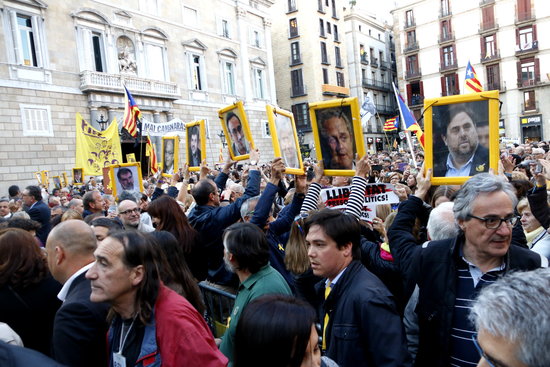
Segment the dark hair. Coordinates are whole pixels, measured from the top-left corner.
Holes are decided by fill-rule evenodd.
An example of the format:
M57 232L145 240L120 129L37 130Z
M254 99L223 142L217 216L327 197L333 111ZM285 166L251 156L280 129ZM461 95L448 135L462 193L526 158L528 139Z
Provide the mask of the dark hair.
M157 256L156 260L158 265L161 279L166 285L174 289L178 293L187 299L199 313L203 314L205 310L205 306L202 300L200 290L187 264L182 247L174 235L167 231L155 231L150 233L157 243Z
M5 228L0 230L0 286L8 285L17 288L24 288L32 284L38 283L48 276L49 272L45 257L43 255L34 237L28 232L22 229L16 228Z
M196 230L189 224L187 217L175 199L167 195L163 195L149 203L147 211L151 217L155 217L159 219L156 229L170 232L176 237L185 254L190 254L195 245L198 234Z
M121 223L116 220L111 219L106 217L97 217L92 220L89 224L91 225L89 226L99 227L103 227L108 228L109 232L115 232L113 231L123 230L123 227Z
M439 124L439 134L445 136L446 136L448 127L453 118L460 113L464 112L471 118L475 126L477 125L475 117L476 116L474 112L471 107L467 104L463 103L459 103L457 104L452 104L447 106L441 110L441 115L438 120Z
M153 240L148 236L138 231L117 231L108 235L109 237L121 243L124 249L121 259L124 264L129 268L134 268L140 265L144 266L144 276L137 288L135 303L137 314L139 319L144 325L148 323L151 317L161 283L158 269L155 260L155 249L153 245ZM112 320L115 312L111 309L108 319Z
M256 273L264 266L268 264L269 258L269 246L264 233L256 225L249 223L236 223L226 228L223 234L223 242L228 251L235 257L238 264L238 269L245 269L252 273Z
M194 125L189 128L188 131L189 136L196 135L200 135L199 125Z
M206 205L209 200L209 195L217 190L215 183L211 180L207 179L208 180L201 180L192 188L191 193L197 205Z
M13 197L19 194L20 190L20 188L16 185L11 185L8 189L8 193L10 197Z
M120 167L117 173L117 177L120 181L122 175L124 174L128 174L129 172L133 177L133 175L132 171L128 168L124 167L121 168Z
M338 210L324 209L310 215L304 222L304 230L307 235L311 226L318 225L324 230L325 234L335 241L338 248L342 248L347 244L351 242L353 259L358 260L360 259L360 238L361 228L359 223L353 216L343 213Z
M303 361L309 341L312 327L316 320L315 310L307 303L291 296L273 294L260 297L255 299L246 306L239 319L236 329L234 345L234 367L253 367L257 366L270 367L299 367Z
M83 203L83 206L85 210L90 210L90 204L94 202L94 193L98 191L93 190L95 191L89 191L85 193L82 199Z
M30 197L31 196L37 201L41 201L42 199L42 195L41 190L39 186L32 185L26 187L26 191L27 189Z
M233 112L228 112L226 116L226 125L228 125L229 121L234 117L236 117L239 121L241 124L241 121L238 115Z
M38 231L42 226L40 222L29 219L16 217L17 218L13 218L9 219L7 227L10 228L16 228L21 229L26 231L30 231L33 230Z

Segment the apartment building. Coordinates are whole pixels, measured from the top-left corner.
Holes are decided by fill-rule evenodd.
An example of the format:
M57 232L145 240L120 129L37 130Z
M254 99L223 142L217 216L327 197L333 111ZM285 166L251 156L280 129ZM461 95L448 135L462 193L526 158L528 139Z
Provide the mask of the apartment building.
M346 62L346 48L344 37L343 7L347 2L343 0L279 0L272 6L273 22L272 30L273 56L277 86L277 103L281 108L292 111L307 155L313 147L311 124L308 112L308 103L350 96L348 73Z
M370 95L378 113L368 121L366 130L363 131L365 135L367 151L381 150L391 139L387 139L388 133L384 134L383 127L385 119L398 115L398 110L392 85L396 80L397 73L395 59L395 47L391 26L378 20L374 14L370 13L366 4L360 3L352 7L347 7L344 14L347 55L347 62L349 73L349 83L351 95L357 97L361 104ZM393 137L395 133L389 133Z
M500 135L524 141L550 140L550 106L542 102L550 98L550 41L541 36L550 30L550 8L545 0L490 0L468 1L446 0L401 1L400 7L393 11L398 73L400 85L409 105L417 117L421 116L424 98L461 94L466 93L464 87L465 69L470 60L485 90L499 90L501 94Z
M10 184L25 185L35 183L33 172L47 169L52 176L71 171L75 161L75 114L79 112L96 127L115 118L121 122L124 109L123 81L132 93L142 112L144 121L165 122L177 117L184 121L205 119L207 123L207 156L209 162L218 162L221 143L217 109L239 100L244 100L256 145L262 150L262 158L269 159L273 153L266 120L265 103L275 103L275 81L271 39L271 21L269 16L274 0L146 0L124 1L80 0L68 1L34 0L0 0L0 19L2 30L0 38L0 154L2 179L0 183L0 191L6 193ZM122 154L132 152L133 142L122 135ZM183 142L179 152L185 152Z

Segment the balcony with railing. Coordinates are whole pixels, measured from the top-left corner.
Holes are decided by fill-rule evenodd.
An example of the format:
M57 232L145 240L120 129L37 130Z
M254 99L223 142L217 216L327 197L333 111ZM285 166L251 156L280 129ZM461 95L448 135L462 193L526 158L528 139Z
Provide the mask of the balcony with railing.
M439 19L448 17L452 15L452 11L451 13L450 9L440 9L439 15Z
M361 63L367 65L369 64L368 57L367 53L365 51L361 56L360 54L360 59Z
M492 32L498 30L499 27L496 21L494 19L493 21L489 21L483 22L480 23L480 27L478 31L479 34L484 34Z
M443 44L450 43L455 41L455 36L454 32L448 32L445 34L441 34L438 40L439 45Z
M371 57L370 59L370 63L372 67L377 67L379 66L378 59L379 58Z
M376 110L378 114L387 115L392 115L396 112L397 108L397 106L396 105L388 104L376 104Z
M414 52L419 50L419 46L417 41L412 41L414 42L408 43L406 44L404 50L403 48L403 53L405 54Z
M517 56L523 56L529 54L538 52L538 42L539 41L535 40L533 41L528 43L516 45L516 49L515 54Z
M291 96L292 98L296 97L303 96L307 95L307 89L306 85L295 85L297 86L292 86L290 90Z
M420 78L422 75L420 67L418 70L414 69L410 70L406 70L405 80Z
M409 19L405 21L404 28L405 29L411 28L416 26L415 20L413 19Z
M382 61L380 64L380 68L384 70L388 70L391 69L392 64L390 62Z
M497 50L496 51L491 54L492 53L481 54L480 57L480 62L483 63L488 63L500 60L500 52L501 51Z
M496 3L495 2L495 0L480 0L479 2L479 6L481 7L486 6L492 4Z
M484 90L488 91L493 90L498 90L502 93L504 93L506 90L506 83L505 81L499 82L501 81L493 81L495 82L487 83L484 86Z
M455 60L451 60L453 61L444 62L444 63L440 65L439 71L442 72L446 72L458 69L457 61Z
M536 75L535 74L534 78L530 78L524 79L518 78L518 82L517 84L518 88L525 88L534 87L540 84L540 76Z
M123 84L135 95L155 97L161 97L171 99L178 99L182 97L177 83L167 82L158 80L146 79L132 75L122 74L113 74L91 71L83 71L80 76L80 89L84 92L116 92L121 93L124 91Z
M382 90L383 91L391 91L392 87L391 88L391 84L381 81L375 79L367 78L363 78L362 82L362 86L365 88Z
M424 96L420 94L413 94L408 100L409 107L410 106L414 106L423 105L424 100Z

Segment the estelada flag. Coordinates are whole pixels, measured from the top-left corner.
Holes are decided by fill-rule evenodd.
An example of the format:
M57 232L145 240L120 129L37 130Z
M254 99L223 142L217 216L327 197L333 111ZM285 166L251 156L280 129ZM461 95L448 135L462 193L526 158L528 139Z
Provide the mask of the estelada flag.
M156 155L155 146L153 145L149 136L147 136L146 151L146 156L150 157L149 159L151 171L151 173L155 174L157 173L159 169Z
M465 78L465 89L471 91L469 92L475 93L482 92L483 88L480 82L474 69L471 65L470 61L468 61L468 64L466 69Z
M414 116L397 90L397 87L392 82L394 91L400 112L404 123L405 129L414 132L423 149L425 149L424 136L423 132L420 126L417 122Z
M386 120L383 129L385 131L396 131L398 126L399 121L399 117L397 116L394 117Z
M123 127L129 132L132 137L137 138L137 120L141 118L141 114L140 110L128 89L124 85L125 93L125 109L124 114Z

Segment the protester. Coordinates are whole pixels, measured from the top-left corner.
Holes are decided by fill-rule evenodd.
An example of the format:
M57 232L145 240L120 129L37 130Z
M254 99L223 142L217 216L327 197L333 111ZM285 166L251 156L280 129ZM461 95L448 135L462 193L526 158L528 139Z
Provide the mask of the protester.
M132 229L144 232L154 232L155 228L146 224L141 222L140 209L135 201L127 200L122 200L118 205L118 217L124 226L124 227L128 229Z
M100 217L92 220L90 224L95 236L98 243L102 241L112 232L123 230L123 226L122 223L115 219L111 219L104 217Z
M42 200L42 196L40 188L37 186L28 186L23 192L22 197L23 201L27 208L26 211L32 220L40 223L41 227L36 232L37 236L44 245L51 228L50 220L51 216L51 212L47 205Z
M92 191L88 191L83 197L82 201L84 209L83 214L84 219L89 215L94 214L103 214L104 203L99 191L94 190Z

